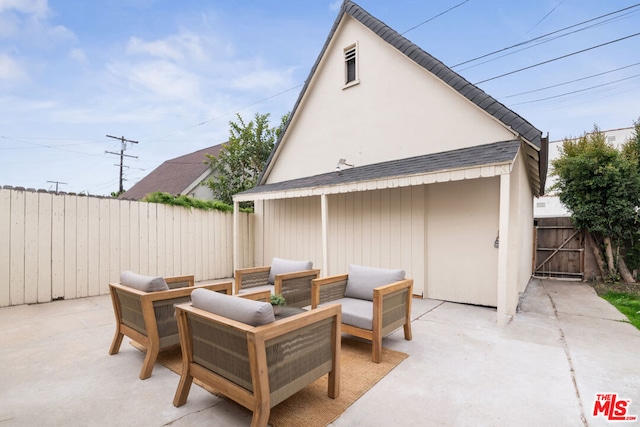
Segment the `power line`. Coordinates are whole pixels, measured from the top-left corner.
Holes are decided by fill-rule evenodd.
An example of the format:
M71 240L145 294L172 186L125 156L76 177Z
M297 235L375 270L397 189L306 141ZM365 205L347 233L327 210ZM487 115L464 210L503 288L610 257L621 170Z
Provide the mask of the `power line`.
M638 62L633 64L600 73L561 83L532 90L515 94L502 97L504 99L515 97L523 95L537 92L553 88L562 86L580 81L586 80L592 78L608 74L628 68L635 66L640 65L640 62Z
M530 32L541 23L557 9L564 1L565 0L561 0L556 6L541 19L529 30L524 34L528 34Z
M561 94L533 100L512 104L510 105L515 106L522 105L539 102L562 97L582 92L607 86L624 81L630 80L635 78L640 77L640 73L635 75L613 81L597 85L590 87L568 92Z
M483 61L479 63L462 68L458 71L463 71L480 66L481 65L521 52L525 50L530 49L573 34L584 31L597 26L604 25L613 21L616 21L627 15L639 12L634 10L634 12L630 12L620 17L611 18L607 20L582 28L563 34L544 40L542 40L530 46L524 47L520 49Z
M454 68L495 54L520 46L525 45L563 31L580 26L587 23L631 9L635 8L640 6L640 3L634 5L590 19L546 34L512 45L471 59L452 66L449 68Z
M455 5L448 9L430 18L425 21L410 28L399 35L403 35L437 18L460 6L468 2L470 0L466 0L456 5Z
M479 85L479 84L494 80L523 71L563 59L608 45L640 35L640 33L637 33L627 36L588 48L584 49L568 54L522 68L506 73L487 79L474 83L474 85Z

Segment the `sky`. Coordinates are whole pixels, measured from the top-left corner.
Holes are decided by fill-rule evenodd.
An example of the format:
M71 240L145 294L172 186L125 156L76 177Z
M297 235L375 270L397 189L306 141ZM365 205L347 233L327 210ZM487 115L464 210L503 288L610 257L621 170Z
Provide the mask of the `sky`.
M0 185L107 196L119 188L119 154L122 147L121 137L134 142L125 145L124 189L128 189L164 161L227 141L230 121L268 113L274 126L291 110L340 10L340 0L112 0L90 1L60 0L0 0ZM359 0L358 5L533 124L553 141L582 135L597 126L603 130L631 127L640 117L640 5L634 1L568 0Z

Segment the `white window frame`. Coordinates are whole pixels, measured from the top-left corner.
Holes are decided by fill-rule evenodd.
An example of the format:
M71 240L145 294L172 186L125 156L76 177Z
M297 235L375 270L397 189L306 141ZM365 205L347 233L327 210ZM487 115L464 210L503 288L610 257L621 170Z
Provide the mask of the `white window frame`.
M357 41L356 43L351 44L343 49L344 67L344 84L343 89L345 89L353 86L359 84L359 65L358 52L359 50ZM351 52L352 50L353 52L355 64L355 77L352 81L348 81L348 65L347 54Z

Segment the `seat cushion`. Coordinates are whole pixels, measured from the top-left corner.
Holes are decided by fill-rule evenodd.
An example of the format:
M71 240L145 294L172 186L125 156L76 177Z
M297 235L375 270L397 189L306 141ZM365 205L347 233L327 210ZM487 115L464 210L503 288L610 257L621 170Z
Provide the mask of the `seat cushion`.
M319 305L322 307L326 305L341 304L342 318L342 323L367 330L372 330L373 310L373 302L364 299L348 298L342 298Z
M155 277L142 275L129 271L123 271L120 276L120 283L127 286L146 292L151 292L169 290L167 283L163 277Z
M191 299L194 307L234 320L253 326L257 326L267 324L275 321L273 309L270 303L251 300L235 296L227 295L206 289L200 288L195 290L191 294Z
M364 299L373 301L373 290L378 287L399 281L405 278L405 270L384 269L355 265L349 265L348 277L345 292L345 297Z
M275 276L279 274L289 273L308 270L312 269L313 265L312 261L300 261L288 260L274 257L271 266L269 276L269 283L274 284L275 282Z

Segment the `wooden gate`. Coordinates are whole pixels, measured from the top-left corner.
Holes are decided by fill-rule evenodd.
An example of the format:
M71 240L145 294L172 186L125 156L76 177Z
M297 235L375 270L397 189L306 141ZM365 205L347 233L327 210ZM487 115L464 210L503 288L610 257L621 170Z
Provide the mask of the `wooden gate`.
M547 277L578 280L583 280L585 268L585 242L584 233L573 228L570 218L540 218L535 220L535 236L536 248L534 266L534 277Z

